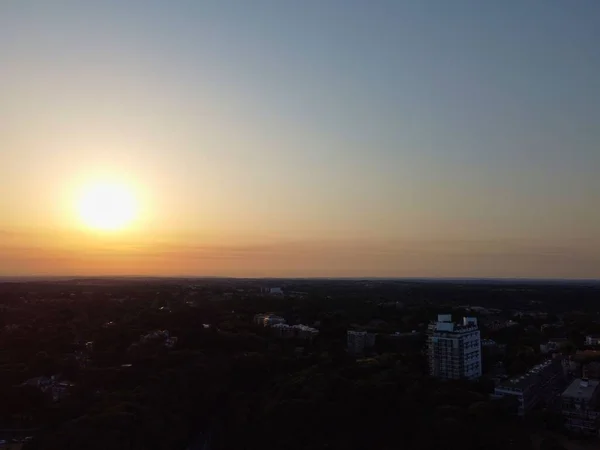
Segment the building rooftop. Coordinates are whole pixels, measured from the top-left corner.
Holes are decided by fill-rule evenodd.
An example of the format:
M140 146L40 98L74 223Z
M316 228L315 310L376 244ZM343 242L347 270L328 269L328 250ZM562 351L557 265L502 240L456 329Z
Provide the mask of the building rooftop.
M563 393L562 396L564 398L572 398L580 400L591 400L596 390L600 384L600 380L595 380L575 379Z
M439 314L437 322L432 322L430 325L431 329L437 332L454 333L461 333L478 330L477 319L473 317L463 317L462 322L452 322L452 314Z
M349 335L362 335L366 336L367 334L367 332L366 331L362 331L348 330L347 333Z

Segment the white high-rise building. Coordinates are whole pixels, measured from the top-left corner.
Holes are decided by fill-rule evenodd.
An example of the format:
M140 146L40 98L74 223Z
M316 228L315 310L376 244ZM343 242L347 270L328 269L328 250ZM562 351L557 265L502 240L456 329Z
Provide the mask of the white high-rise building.
M435 377L446 379L477 379L482 375L481 340L476 318L464 317L462 323L454 323L450 314L440 314L437 321L431 324L429 328L428 350L430 374Z

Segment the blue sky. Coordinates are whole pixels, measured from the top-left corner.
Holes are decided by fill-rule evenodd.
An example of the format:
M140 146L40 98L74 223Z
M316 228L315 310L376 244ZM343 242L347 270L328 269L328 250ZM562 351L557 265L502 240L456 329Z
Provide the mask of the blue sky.
M600 178L596 173L600 164L600 4L596 1L351 1L54 1L6 1L0 8L0 55L7 64L0 74L0 228L33 231L46 227L61 233L71 226L68 197L80 181L100 171L118 174L141 186L148 211L147 224L138 233L148 239L176 239L184 233L193 244L239 241L243 245L279 240L284 254L289 242L320 243L331 264L320 269L324 274L346 274L335 266L352 259L331 243L345 238L374 248L401 241L422 249L437 241L453 242L452 259L442 252L435 262L409 264L401 255L364 268L367 276L380 274L436 276L477 274L481 264L469 251L475 244L490 266L483 275L597 277L600 219ZM515 241L533 244L532 263L509 274L495 267L514 264L523 254L515 249L500 258L493 249ZM535 263L542 252L560 247L551 263ZM351 266L352 274L362 271L360 254ZM282 266L266 261L261 274ZM578 267L566 262L576 254Z

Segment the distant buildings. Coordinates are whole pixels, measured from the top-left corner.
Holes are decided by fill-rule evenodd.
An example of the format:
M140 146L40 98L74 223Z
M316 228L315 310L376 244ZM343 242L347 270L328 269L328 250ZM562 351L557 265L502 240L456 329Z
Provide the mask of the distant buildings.
M533 367L525 374L500 383L495 389L494 393L494 397L499 398L507 396L513 396L517 398L518 402L518 415L522 416L542 401L550 399L554 396L564 380L563 368L559 359L553 359Z
M177 344L178 338L170 335L168 330L157 330L144 335L140 335L140 343L162 342L165 348L172 348Z
M585 345L588 346L596 346L600 345L600 336L596 335L587 335L585 341Z
M435 377L446 379L475 379L480 377L482 373L481 348L480 332L477 325L477 319L464 317L462 323L454 323L450 314L440 314L437 321L429 324L428 353L430 374Z
M482 340L481 341L481 346L484 347L495 347L499 344L496 343L496 341L489 339L484 339Z
M481 342L482 359L485 361L490 361L495 358L506 353L506 344L499 344L495 341L490 339L482 339Z
M50 377L38 377L27 380L23 385L28 385L40 389L40 391L52 397L53 401L57 402L67 397L69 393L69 389L73 388L76 385L64 380L60 381L59 377L53 375Z
M319 332L317 329L304 325L300 324L291 326L284 323L279 323L272 326L274 330L279 337L288 338L292 338L305 339L309 340L317 336Z
M285 319L279 316L272 314L256 314L254 317L254 323L261 326L268 327L278 324L283 324L287 321Z
M283 296L284 294L284 293L281 287L272 287L274 288L270 288L269 293L270 295L277 296Z
M347 349L349 354L356 355L360 355L364 353L366 349L373 347L375 343L375 339L376 335L365 331L353 331L349 330L347 333Z
M565 424L566 428L572 431L586 435L597 435L600 422L600 413L596 409L600 383L598 380L589 380L585 379L575 379L567 389L561 394L562 406L562 413L565 420Z
M540 352L546 354L559 351L563 347L569 342L567 338L554 338L549 340L546 344L540 344Z
M572 379L572 377L577 376L581 373L580 368L581 364L575 360L571 357L566 358L562 358L561 363L563 370L564 376L569 379Z
M548 323L541 325L540 329L542 332L546 330L553 329L558 329L564 327L564 323L561 321L554 323Z

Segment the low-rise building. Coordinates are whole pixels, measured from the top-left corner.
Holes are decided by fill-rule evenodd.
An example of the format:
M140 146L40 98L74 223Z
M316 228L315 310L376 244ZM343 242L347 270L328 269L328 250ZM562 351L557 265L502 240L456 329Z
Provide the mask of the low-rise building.
M286 320L279 316L272 314L256 314L254 317L254 323L261 326L268 327L273 326L277 324L285 324Z
M600 383L598 380L589 380L584 378L582 379L575 379L561 395L562 405L562 414L565 419L565 424L566 428L574 432L586 435L597 435L600 427L600 412L596 409Z
M498 331L509 327L518 326L520 323L512 320L504 320L500 318L495 317L491 318L487 318L484 323L486 328L490 331Z
M482 359L488 362L492 361L496 358L506 353L506 344L499 344L495 341L490 339L485 339L481 341L481 345Z
M548 340L547 344L540 344L540 352L546 354L556 352L560 350L563 347L569 342L567 338L553 338Z
M272 327L275 332L279 337L288 338L306 339L309 340L313 338L318 335L319 331L317 329L304 325L300 324L291 326L283 323L279 323L272 326Z
M52 387L52 392L51 390L53 401L59 401L65 398L69 395L69 390L75 386L75 384L66 381L54 383Z
M552 359L535 366L526 373L503 382L496 386L493 396L497 398L508 396L513 396L517 398L518 402L518 415L523 416L534 407L544 401L552 400L560 391L563 386L564 380L563 369L559 359Z
M264 326L267 327L272 326L278 324L283 324L287 321L282 317L274 315L270 315L264 318Z
M271 327L276 335L279 337L286 338L290 338L294 337L294 330L290 325L283 323L279 323L277 324L276 324Z
M543 331L551 329L558 329L564 327L564 322L560 321L553 323L546 323L541 325L540 330L540 331L544 332Z
M302 339L311 339L315 337L319 334L319 330L316 329L302 324L292 326L295 330L296 337Z
M575 376L579 376L580 372L580 368L581 364L570 357L566 358L562 358L561 362L563 369L564 376L571 379Z
M596 346L600 345L600 336L598 335L587 335L585 341L585 345L588 346Z
M23 385L27 385L38 388L42 392L52 397L53 401L57 402L67 397L69 393L69 390L76 385L66 380L60 380L58 376L53 376L49 377L38 377L30 379L24 382Z

